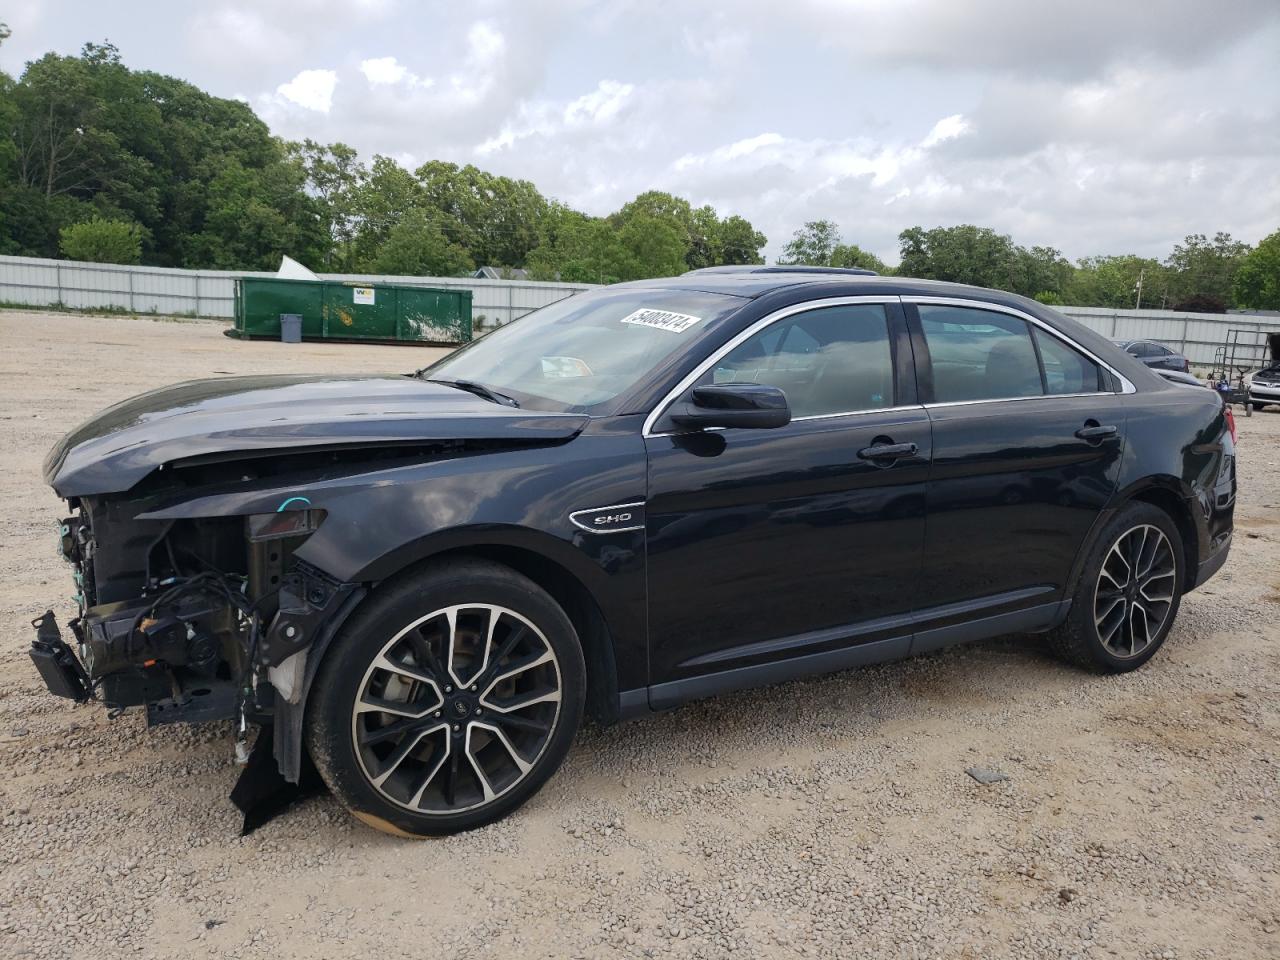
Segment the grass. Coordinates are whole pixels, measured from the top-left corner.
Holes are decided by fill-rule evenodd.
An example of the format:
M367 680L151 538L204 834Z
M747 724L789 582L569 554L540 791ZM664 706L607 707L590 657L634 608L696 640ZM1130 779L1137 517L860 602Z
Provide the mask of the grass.
M51 303L42 305L0 300L0 310L52 313L64 313L69 315L115 317L132 317L150 319L160 322L183 322L204 321L231 322L231 318L200 316L192 312L177 312L139 311L118 307L99 307L79 308L60 303Z

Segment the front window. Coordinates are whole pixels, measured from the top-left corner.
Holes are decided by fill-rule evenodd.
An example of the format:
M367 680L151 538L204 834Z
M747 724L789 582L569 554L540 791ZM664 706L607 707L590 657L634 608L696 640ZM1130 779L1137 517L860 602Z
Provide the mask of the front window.
M598 413L669 359L682 352L710 326L747 302L740 297L696 291L630 288L604 290L575 295L541 309L496 330L418 373L425 379L469 381L514 398L526 407Z
M882 305L858 304L814 309L776 323L740 344L717 363L712 375L712 383L746 382L766 384L780 388L786 395L793 417L826 416L893 406L894 400L893 364L885 311Z

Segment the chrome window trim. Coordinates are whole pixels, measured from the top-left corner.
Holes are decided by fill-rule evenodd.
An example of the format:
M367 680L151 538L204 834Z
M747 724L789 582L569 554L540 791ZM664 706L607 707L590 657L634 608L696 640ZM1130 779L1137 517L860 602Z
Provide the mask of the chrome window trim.
M882 413L888 413L915 410L922 410L923 406L919 404L913 405L901 405L873 408L869 408L825 414L808 415L792 418L791 422L803 422Z
M1056 400L1060 399L1110 397L1118 395L1113 391L1095 391L1087 393L1053 394L1043 394L1019 397L987 398L972 400L935 402L923 405L928 409L955 407L985 404L1041 400Z
M827 307L860 304L875 304L886 305L904 302L900 296L883 294L827 298L807 301L778 309L755 322L723 344L677 384L649 413L642 426L642 438L675 435L676 432L653 433L653 426L669 406L719 360L741 343L780 320L797 314ZM801 418L793 418L793 422L822 418L845 416L896 409L915 409L915 407L888 407L843 413L814 415ZM886 329L888 329L888 315L886 310Z
M985 301L962 298L919 296L902 296L900 302L918 305L941 305L965 307L1001 313L1018 317L1032 324L1085 356L1115 376L1121 384L1120 394L1136 394L1136 387L1129 379L1104 360L1049 324L1026 312L1013 307ZM1115 395L1116 391L1097 391L1083 394L1046 394L1022 398L997 398L963 401L954 401L925 404L926 407L995 402L1022 399L1048 399L1069 396L1084 396Z

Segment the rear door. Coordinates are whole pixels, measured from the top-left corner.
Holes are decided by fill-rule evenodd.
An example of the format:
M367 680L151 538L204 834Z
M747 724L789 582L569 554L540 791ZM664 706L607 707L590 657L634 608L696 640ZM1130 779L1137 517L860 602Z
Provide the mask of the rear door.
M784 310L726 348L685 390L702 383L750 381L778 386L787 394L794 420L785 428L678 433L660 418L648 432L649 498L646 511L652 703L655 707L725 689L907 652L911 613L919 594L924 531L924 499L931 444L928 416L916 401L910 343L897 299L848 298Z
M974 633L1038 629L1053 619L1080 546L1117 485L1124 440L1124 410L1112 372L1034 318L990 304L934 300L906 305L920 367L920 392L933 426L933 465L927 495L928 515L923 580L928 586L928 606L919 610L915 652L966 637L958 625L986 620Z

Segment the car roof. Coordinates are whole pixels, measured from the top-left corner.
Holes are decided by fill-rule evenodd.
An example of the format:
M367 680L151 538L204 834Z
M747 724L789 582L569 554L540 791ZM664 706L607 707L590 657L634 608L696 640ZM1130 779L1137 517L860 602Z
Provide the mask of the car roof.
M1044 306L1024 297L1004 291L951 282L878 275L870 272L850 269L801 267L797 268L745 266L738 268L713 268L691 271L680 276L633 281L615 285L615 288L686 290L732 295L754 299L784 288L796 288L808 285L821 285L828 290L839 287L839 295L858 296L933 296L981 300L1023 308Z

